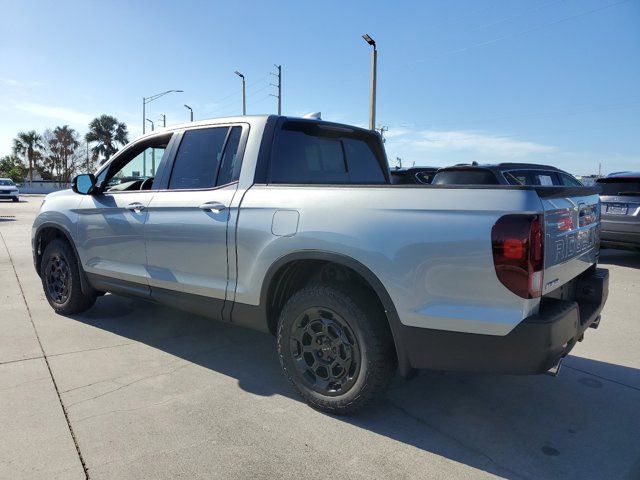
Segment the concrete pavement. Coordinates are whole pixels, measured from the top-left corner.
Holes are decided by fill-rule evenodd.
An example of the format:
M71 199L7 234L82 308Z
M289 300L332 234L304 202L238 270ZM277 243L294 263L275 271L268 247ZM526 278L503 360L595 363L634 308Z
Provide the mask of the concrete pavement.
M280 372L272 337L141 301L106 295L89 312L72 318L55 315L47 303L31 261L30 226L42 199L26 196L20 204L0 203L0 327L0 478L315 478L493 478L526 479L549 478L640 478L640 254L604 250L602 264L611 269L611 292L599 330L588 330L583 343L577 345L558 378L423 373L410 382L397 378L385 399L354 417L334 417L316 412L300 402Z

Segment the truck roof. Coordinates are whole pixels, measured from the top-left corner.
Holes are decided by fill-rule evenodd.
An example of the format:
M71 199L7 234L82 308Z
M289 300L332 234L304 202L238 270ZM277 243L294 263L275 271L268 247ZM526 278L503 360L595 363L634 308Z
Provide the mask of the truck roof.
M507 162L502 162L504 163L488 164L480 164L476 163L466 164L459 164L452 166L442 168L439 170L464 169L476 168L483 169L487 169L497 171L517 169L531 169L546 170L561 171L556 167L543 164Z
M379 135L379 133L368 129L351 125L328 121L320 119L299 117L271 114L261 114L259 115L244 115L214 118L182 123L169 126L165 128L158 128L152 132L148 132L144 135L137 138L142 138L162 132L172 132L172 131L218 124L235 123L264 124L269 118L284 118L288 120L306 122L329 125L345 128L355 131L367 132L373 134Z
M636 172L632 171L626 171L624 172L618 172L607 175L608 176L604 178L633 178L637 179L640 178L640 171ZM597 181L604 180L602 179L598 179Z

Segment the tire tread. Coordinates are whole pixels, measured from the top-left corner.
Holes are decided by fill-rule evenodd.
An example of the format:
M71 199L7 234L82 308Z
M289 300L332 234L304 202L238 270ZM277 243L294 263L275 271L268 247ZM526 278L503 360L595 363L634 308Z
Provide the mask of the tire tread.
M80 267L74 251L67 241L57 238L49 243L46 247L43 254L41 266L41 279L46 298L53 309L58 313L68 315L81 313L92 307L96 300L96 295L86 295L82 292L80 280ZM62 253L69 265L71 271L72 281L70 297L65 304L61 305L54 302L50 299L47 291L44 272L48 258L53 255L56 251Z
M312 407L326 412L338 414L350 414L360 409L385 391L396 368L396 362L391 335L384 311L375 297L363 287L355 286L340 289L328 284L318 284L305 287L293 295L286 304L281 313L277 331L278 353L281 365L285 374L300 396ZM283 347L282 342L286 319L292 315L292 311L300 305L309 302L317 302L318 298L327 299L339 305L351 314L363 336L359 341L364 341L367 347L365 378L360 388L350 396L348 391L343 398L329 397L319 398L320 395L311 393L297 384L294 378L287 368L284 357L287 353Z

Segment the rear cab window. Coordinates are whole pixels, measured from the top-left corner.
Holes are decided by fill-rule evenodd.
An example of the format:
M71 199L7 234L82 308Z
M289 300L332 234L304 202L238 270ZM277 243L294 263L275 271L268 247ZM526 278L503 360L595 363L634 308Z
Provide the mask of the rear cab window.
M609 178L597 179L597 185L601 187L601 196L627 196L634 197L640 201L640 177L613 177Z
M432 183L435 185L498 185L499 183L494 173L488 169L457 169L455 170L441 171L436 173Z
M282 126L277 136L272 153L269 178L270 183L283 184L384 184L389 183L382 167L386 168L386 162L378 135L346 127L300 121L287 121Z

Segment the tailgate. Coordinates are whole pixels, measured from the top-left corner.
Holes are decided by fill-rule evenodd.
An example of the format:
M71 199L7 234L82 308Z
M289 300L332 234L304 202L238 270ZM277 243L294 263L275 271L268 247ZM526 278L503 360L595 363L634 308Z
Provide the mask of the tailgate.
M545 243L543 295L563 285L574 278L597 262L599 247L600 213L599 187L544 187L537 190L543 204L545 221Z

